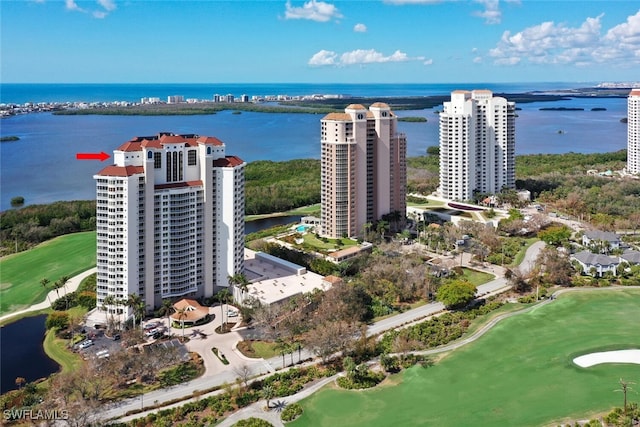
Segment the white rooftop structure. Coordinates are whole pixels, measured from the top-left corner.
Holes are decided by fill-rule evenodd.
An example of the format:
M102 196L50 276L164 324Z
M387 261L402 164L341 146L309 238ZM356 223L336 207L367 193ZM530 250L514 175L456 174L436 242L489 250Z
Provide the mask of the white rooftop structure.
M264 305L269 305L286 300L296 295L307 293L317 289L324 291L330 288L330 283L324 280L323 276L306 270L306 268L262 252L257 252L245 247L244 256L244 275L250 282L245 298L252 297Z

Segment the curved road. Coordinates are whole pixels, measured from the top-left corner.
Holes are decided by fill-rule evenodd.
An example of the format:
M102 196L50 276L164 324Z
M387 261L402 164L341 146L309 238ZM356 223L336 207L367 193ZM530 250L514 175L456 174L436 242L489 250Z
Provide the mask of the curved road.
M166 389L161 389L148 393L143 396L122 401L102 412L101 417L107 419L122 417L127 411L138 410L144 407L157 403L167 402L181 397L191 395L194 391L207 389L227 383L234 383L238 375L231 370L226 370L214 375L206 375L185 383ZM367 335L374 335L415 322L444 310L444 306L438 302L433 302L377 322L367 327ZM282 366L282 358L278 356L268 360L254 359L250 362L246 361L247 366L253 375L266 374ZM478 287L478 295L485 297L505 291L509 288L507 281L502 276ZM544 244L543 242L537 242L527 249L525 258L522 264L523 271L528 272ZM313 356L308 351L302 350L302 360ZM129 420L143 416L144 413L124 418L123 420ZM189 400L187 400L173 406L180 406ZM207 396L202 394L201 398Z

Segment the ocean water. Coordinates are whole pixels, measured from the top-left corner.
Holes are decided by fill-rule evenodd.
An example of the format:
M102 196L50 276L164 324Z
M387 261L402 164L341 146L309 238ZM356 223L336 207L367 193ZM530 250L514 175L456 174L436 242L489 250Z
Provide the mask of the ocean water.
M224 95L231 94L238 97L244 94L251 96L283 95L298 96L317 94L376 97L445 95L456 89L486 89L502 93L517 93L537 91L557 90L596 86L594 82L569 83L565 82L538 82L534 83L482 83L454 84L450 83L424 84L321 84L301 83L239 84L5 84L0 84L0 103L11 103L20 104L28 102L97 102L120 101L138 102L143 97L159 97L162 101L173 95L183 95L185 99L192 98L210 101L215 94Z
M227 154L236 155L247 161L264 160L282 161L298 158L319 158L320 114L279 114L244 112L238 115L227 111L212 115L200 116L55 116L47 112L15 116L0 120L0 135L18 135L20 141L0 143L0 210L9 209L11 197L24 196L27 204L47 203L60 200L95 199L94 175L112 161L77 161L75 153L104 151L110 154L120 145L135 136L155 135L159 132L194 133L219 137L226 145ZM125 100L135 101L144 96L182 95L186 98L210 98L213 93L241 95L274 95L278 94L301 95L317 93L346 94L377 97L394 96L443 95L455 89L489 88L497 92L510 93L586 87L591 84L537 83L533 84L487 85L476 84L464 85L299 85L40 85L1 84L2 102L104 101ZM607 152L626 148L626 126L619 121L626 116L626 98L576 98L565 101L520 104L516 124L516 154L582 152ZM438 117L432 109L415 111L397 111L398 116L422 116L428 118L426 123L399 122L399 130L407 135L409 156L423 155L429 146L438 145ZM586 111L539 111L540 107L584 107ZM607 111L589 111L595 107L604 107Z

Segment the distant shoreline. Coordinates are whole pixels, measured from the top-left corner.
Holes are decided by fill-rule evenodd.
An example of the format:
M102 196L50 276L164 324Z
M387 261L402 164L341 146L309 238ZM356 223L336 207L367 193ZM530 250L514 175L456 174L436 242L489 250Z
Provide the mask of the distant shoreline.
M206 101L190 103L179 103L137 104L126 106L104 106L100 105L86 108L72 108L54 111L54 115L139 115L143 116L182 115L200 115L215 114L222 111L241 111L265 113L283 113L326 114L333 111L343 111L349 104L369 104L379 101L389 104L392 110L420 110L438 107L450 99L450 95L434 95L430 96L382 97L353 97L325 98L279 101L277 105L249 102L218 102ZM589 89L585 89L568 94L564 91L557 93L495 93L495 96L502 96L517 104L537 102L551 102L581 97L588 98L600 98L627 97L621 89L600 91L595 94Z

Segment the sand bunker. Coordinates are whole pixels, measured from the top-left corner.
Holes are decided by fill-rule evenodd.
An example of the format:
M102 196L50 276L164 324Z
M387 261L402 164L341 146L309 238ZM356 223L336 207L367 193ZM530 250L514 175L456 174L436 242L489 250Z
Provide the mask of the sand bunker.
M583 355L573 359L574 363L583 368L605 363L625 363L640 364L640 349L632 349L626 350L600 352Z

